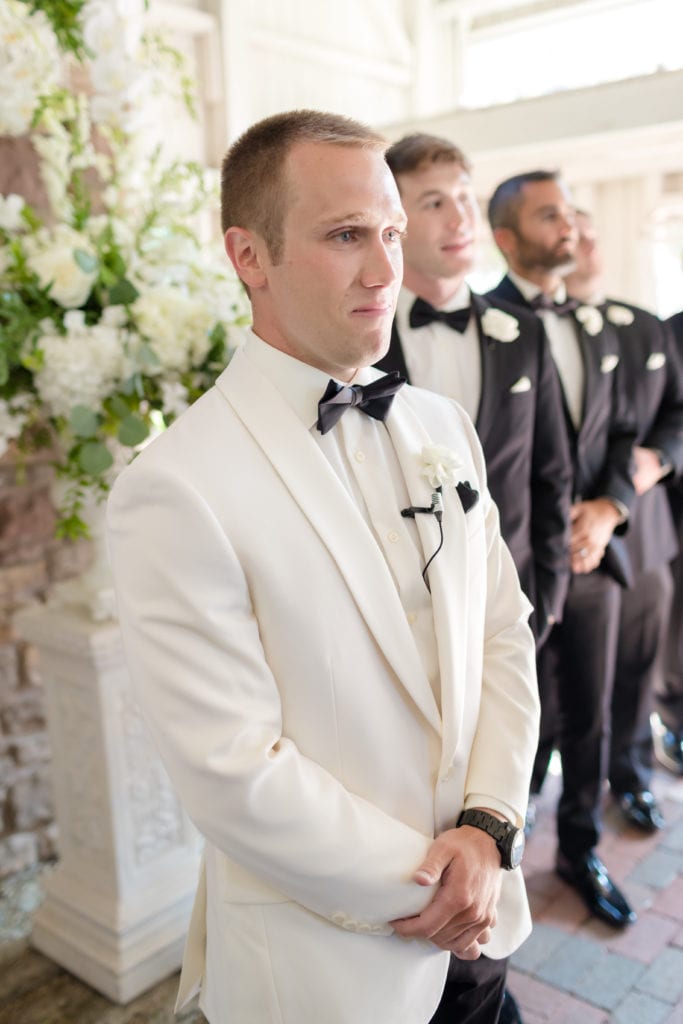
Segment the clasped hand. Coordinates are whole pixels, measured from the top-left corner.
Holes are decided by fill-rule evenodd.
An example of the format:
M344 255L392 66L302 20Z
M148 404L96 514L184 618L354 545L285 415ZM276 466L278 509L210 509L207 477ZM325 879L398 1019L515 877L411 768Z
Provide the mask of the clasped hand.
M607 545L620 519L620 514L613 502L604 497L575 503L570 510L571 531L570 550L572 573L585 574L594 570L601 562Z
M475 960L483 953L482 947L489 941L496 922L496 909L501 890L502 874L500 855L492 838L480 829L468 826L443 832L432 844L425 859L414 875L414 881L421 885L434 885L441 882L432 901L419 915L390 922L401 937L425 939L465 960Z

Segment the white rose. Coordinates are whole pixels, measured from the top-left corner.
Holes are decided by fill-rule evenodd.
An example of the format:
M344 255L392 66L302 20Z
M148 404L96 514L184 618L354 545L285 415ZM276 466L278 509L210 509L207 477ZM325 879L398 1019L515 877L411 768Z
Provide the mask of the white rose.
M634 315L632 311L623 305L612 304L606 308L606 315L608 320L615 325L620 326L627 326L633 323L634 319Z
M445 485L455 485L459 472L462 468L462 463L454 452L446 446L435 444L422 447L421 457L423 462L422 474L433 488Z
M595 306L582 305L577 308L575 315L586 331L591 336L595 336L601 332L603 328L603 318L599 310Z
M481 320L482 331L488 336L498 341L507 343L516 340L519 336L519 327L518 320L511 315L501 310L494 308L488 308L484 313Z
M44 248L40 248L28 257L28 265L37 275L43 287L49 287L49 295L64 308L73 308L83 305L87 299L97 278L97 270L89 272L83 270L75 260L75 251L80 249L95 259L95 254L88 240L83 235L64 225L60 225L53 233L51 240Z

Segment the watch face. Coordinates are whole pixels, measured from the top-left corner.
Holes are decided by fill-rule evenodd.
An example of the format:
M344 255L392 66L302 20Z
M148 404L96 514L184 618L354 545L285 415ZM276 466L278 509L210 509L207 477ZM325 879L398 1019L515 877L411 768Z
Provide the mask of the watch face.
M511 868L516 868L521 862L525 847L525 837L522 829L517 829L510 845L510 860Z

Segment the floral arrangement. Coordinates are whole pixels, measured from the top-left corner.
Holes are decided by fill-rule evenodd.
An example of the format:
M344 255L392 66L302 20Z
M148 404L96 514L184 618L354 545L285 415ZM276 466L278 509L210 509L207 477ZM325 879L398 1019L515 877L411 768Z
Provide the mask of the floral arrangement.
M19 195L0 196L0 457L12 441L20 454L41 445L52 445L61 482L58 534L71 537L88 534L82 511L94 494L106 494L115 467L130 459L154 432L160 431L213 383L240 337L239 325L249 323L247 299L221 248L201 236L202 223L218 205L216 175L191 161L170 161L146 142L144 97L158 85L167 95L170 70L177 96L191 103L190 82L178 55L158 39L144 33L144 0L54 0L50 4L5 0L0 7L0 66L3 78L0 135L30 135L51 209L44 219Z

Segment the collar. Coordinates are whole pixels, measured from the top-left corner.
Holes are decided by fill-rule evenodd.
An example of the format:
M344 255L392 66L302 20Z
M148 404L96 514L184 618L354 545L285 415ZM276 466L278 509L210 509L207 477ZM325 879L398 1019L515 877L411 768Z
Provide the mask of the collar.
M542 289L536 284L522 277L508 268L508 276L518 289L528 303L542 292ZM552 300L559 303L565 302L567 297L566 285L562 282L551 296Z
M279 392L306 428L310 429L318 422L318 404L330 379L330 375L275 348L255 334L254 329L249 329L243 349L244 354L270 382ZM351 383L366 384L382 375L367 368L359 368L351 382L336 381L343 387Z

